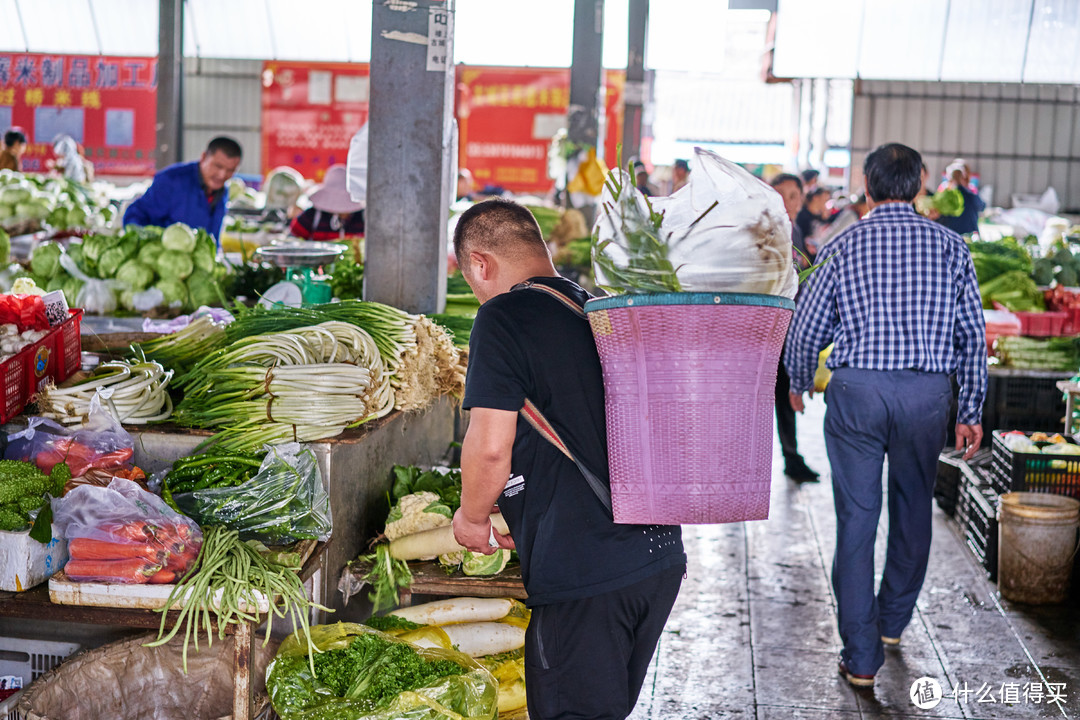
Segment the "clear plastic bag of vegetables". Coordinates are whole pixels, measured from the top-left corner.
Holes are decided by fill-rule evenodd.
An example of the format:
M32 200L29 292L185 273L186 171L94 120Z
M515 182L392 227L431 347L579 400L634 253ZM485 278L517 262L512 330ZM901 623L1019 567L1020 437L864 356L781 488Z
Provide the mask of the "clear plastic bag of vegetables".
M647 199L636 190L628 174L622 171L609 175L594 229L595 246L593 256L598 285L616 293L697 292L746 292L794 297L799 282L793 264L790 222L779 194L747 171L712 152L697 147L690 182L670 196Z
M497 683L492 674L476 661L461 653L451 650L417 647L365 626L348 623L333 624L310 628L312 642L321 652L309 658L304 640L296 632L284 641L267 671L267 690L274 709L283 720L493 720L497 713Z
M203 525L223 525L238 532L243 539L255 539L270 545L286 545L303 539L328 540L331 534L332 524L329 496L324 487L317 459L312 450L297 443L290 443L270 448L258 472L250 480L234 487L211 488L173 495L173 500L182 512Z

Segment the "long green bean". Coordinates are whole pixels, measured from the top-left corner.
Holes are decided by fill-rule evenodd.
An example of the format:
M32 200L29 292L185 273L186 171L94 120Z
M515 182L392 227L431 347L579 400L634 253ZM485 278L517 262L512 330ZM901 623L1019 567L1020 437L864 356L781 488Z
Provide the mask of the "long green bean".
M207 646L212 648L214 615L219 639L224 639L226 627L230 624L266 622L264 646L269 642L273 617L291 618L294 631L301 629L308 643L311 654L317 653L310 639L308 616L312 609L333 611L309 600L304 585L295 571L270 563L252 546L240 540L236 532L220 526L204 527L203 543L191 570L173 589L160 611L162 616L157 639L146 646L154 647L166 644L184 628L183 669L186 674L188 646L193 640L197 652L200 648L200 634L205 634ZM178 603L181 607L176 623L167 631L167 612ZM268 611L262 612L260 604L265 599Z

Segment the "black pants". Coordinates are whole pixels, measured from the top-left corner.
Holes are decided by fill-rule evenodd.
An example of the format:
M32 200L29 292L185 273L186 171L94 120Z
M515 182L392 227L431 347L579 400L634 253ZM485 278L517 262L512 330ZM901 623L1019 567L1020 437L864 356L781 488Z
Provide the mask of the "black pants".
M797 449L796 430L796 414L790 403L790 380L782 360L778 367L775 397L777 428L778 435L786 467L802 465L803 460Z
M534 607L525 640L526 690L530 720L622 720L632 713L658 641L676 598L685 572L684 565L657 574L626 588L584 599Z

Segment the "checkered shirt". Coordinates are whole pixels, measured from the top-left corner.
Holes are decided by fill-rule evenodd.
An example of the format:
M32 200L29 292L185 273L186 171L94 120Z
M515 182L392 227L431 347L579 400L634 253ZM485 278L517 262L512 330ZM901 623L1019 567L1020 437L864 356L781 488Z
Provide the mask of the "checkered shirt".
M809 278L801 295L787 339L785 362L794 394L811 390L819 352L833 342L835 346L826 364L830 369L849 367L879 371L904 370L956 374L960 389L958 423L979 424L987 380L985 329L977 280L969 252L961 236L917 214L909 203L887 203L879 206L827 245L817 259L819 266Z

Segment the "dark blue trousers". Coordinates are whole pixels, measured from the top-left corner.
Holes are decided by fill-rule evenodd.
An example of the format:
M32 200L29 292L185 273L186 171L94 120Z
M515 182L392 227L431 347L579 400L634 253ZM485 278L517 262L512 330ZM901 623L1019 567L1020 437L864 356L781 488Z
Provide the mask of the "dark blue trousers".
M909 371L876 371L842 368L834 372L826 393L825 439L830 462L837 523L837 543L831 576L838 606L839 632L844 645L842 656L852 673L874 675L885 661L881 636L899 637L910 620L925 577L931 542L932 497L938 456L945 442L952 389L947 375ZM886 560L880 587L875 595L874 543L882 505L883 460L888 457L888 501L889 527Z

